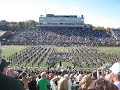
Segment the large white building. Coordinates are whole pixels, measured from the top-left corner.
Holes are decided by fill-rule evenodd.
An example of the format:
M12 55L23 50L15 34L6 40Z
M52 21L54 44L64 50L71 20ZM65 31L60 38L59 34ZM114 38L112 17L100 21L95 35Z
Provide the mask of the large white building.
M81 17L77 17L77 15L58 15L50 14L46 14L46 16L41 15L39 18L39 22L40 26L60 26L65 27L63 26L68 27L83 27L84 25L84 18L82 14Z

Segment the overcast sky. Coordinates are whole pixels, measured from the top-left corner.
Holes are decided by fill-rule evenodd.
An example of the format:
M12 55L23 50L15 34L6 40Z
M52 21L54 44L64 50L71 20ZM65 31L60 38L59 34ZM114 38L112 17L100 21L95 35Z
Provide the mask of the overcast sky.
M47 13L51 13L57 15L77 15L79 16L84 15L85 21L85 23L90 24L91 24L94 26L114 27L116 28L120 27L120 0L0 0L0 20L15 21L21 21L32 20L39 21L39 17L40 15L44 15Z

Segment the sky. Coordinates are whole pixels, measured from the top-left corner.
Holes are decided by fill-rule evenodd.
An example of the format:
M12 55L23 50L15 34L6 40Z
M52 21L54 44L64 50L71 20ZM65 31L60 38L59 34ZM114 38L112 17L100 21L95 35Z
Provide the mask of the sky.
M94 26L102 26L107 28L108 27L115 28L119 28L120 26L120 0L0 0L0 20L13 21L19 22L20 21L34 20L38 22L39 20L39 16L41 15L45 15L49 13L49 14L62 15L75 15L79 16L83 15L85 19L85 23L87 24L91 24Z

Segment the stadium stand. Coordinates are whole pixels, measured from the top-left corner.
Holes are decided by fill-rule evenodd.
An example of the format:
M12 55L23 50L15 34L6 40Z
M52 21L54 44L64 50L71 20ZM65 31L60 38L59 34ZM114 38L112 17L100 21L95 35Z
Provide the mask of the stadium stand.
M89 44L98 45L112 45L116 44L115 38L111 37L107 32L101 30L95 31L89 28L72 27L40 27L39 30L25 30L17 31L9 41L9 44L27 45L58 45L56 46L63 45L68 45L66 46L75 45L84 45L82 44L91 45Z
M76 15L62 15L46 14L46 17L43 16L39 17L39 27L38 29L24 30L20 30L16 31L13 35L8 41L4 42L4 44L10 44L27 45L50 45L63 46L80 45L112 45L116 45L118 42L117 43L116 38L111 36L111 34L104 30L93 30L92 27L85 27L84 24L84 18L82 14L81 17L77 17Z
M120 45L120 29L113 29L112 32L113 37L116 39L118 45L119 43Z

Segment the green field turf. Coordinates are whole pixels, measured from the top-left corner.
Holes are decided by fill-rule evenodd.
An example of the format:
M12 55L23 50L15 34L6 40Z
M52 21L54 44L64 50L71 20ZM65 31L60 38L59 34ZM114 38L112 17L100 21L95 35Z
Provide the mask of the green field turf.
M53 47L56 52L67 52L72 50L73 49L78 48L76 47Z
M104 52L110 54L115 54L120 55L120 47L107 47L103 46L105 47L98 47L98 49L102 52Z
M16 52L18 52L23 49L27 47L28 46L16 45L4 45L6 46L2 46L3 51L2 56L9 56L15 53ZM98 49L102 52L111 54L111 53L115 54L120 55L120 47L110 47L106 46L108 47L103 46L105 47L101 46L103 47L98 47ZM76 47L57 47L53 46L54 50L58 52L66 52L71 50L75 48L78 48ZM47 47L49 47L48 45Z
M21 46L15 45L9 45L7 46L2 46L3 51L2 56L8 57L9 56L15 53L16 52L20 53L19 52L19 51L27 47L28 46L23 46L19 45ZM106 46L108 47L95 47L99 49L97 50L100 50L102 52L110 54L112 54L110 53L120 55L120 47L110 47ZM52 46L52 48L53 48L55 52L68 52L72 50L73 49L78 48L76 46L74 47L60 47ZM62 63L65 68L67 67L65 66L72 66L72 64L68 62L64 62ZM43 62L42 62L41 66L42 64L41 68L46 68L45 63L46 60ZM56 66L57 68L58 64L57 62L55 66ZM49 46L43 46L46 47L51 47Z
M6 46L2 46L2 51L3 49L2 56L5 57L3 56L7 57L15 53L16 52L18 52L23 49L27 47L28 46L16 45L4 45Z

